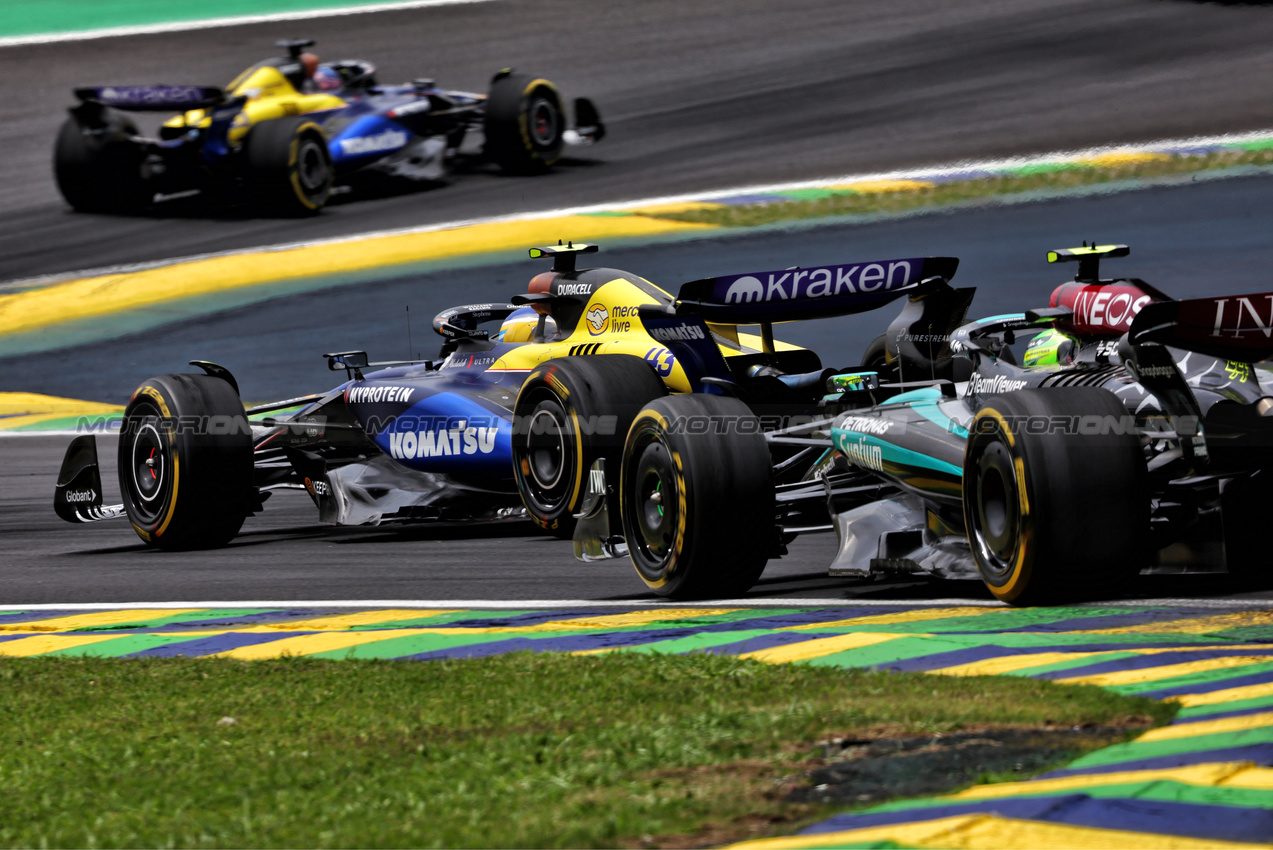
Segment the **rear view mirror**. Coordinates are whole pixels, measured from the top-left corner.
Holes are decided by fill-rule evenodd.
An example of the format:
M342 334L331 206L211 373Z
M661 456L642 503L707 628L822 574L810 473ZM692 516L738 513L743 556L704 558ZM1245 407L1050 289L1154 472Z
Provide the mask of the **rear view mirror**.
M367 367L370 362L366 351L350 351L324 354L328 361L328 368L332 371L339 371L343 369L359 369Z

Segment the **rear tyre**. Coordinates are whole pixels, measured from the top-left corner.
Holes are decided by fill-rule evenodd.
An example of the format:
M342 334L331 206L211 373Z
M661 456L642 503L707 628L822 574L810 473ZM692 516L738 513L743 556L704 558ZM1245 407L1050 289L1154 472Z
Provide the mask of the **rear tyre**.
M137 126L126 116L114 110L103 109L100 120L103 126L94 130L87 129L74 117L68 117L61 127L55 144L54 157L55 180L64 199L77 211L99 213L105 212L126 213L141 210L154 196L147 189L142 172L143 153L129 138L138 134Z
M251 186L257 200L267 211L286 216L301 216L317 214L329 199L334 179L334 170L326 138L318 124L303 116L265 121L252 127L245 142L245 150Z
M138 387L125 411L119 441L118 468L125 509L136 532L147 544L166 550L206 549L226 545L238 532L248 512L253 488L253 447L250 428L239 396L226 380L205 375L175 374L152 378Z
M1149 497L1145 459L1137 432L1118 433L1129 415L1123 403L1105 389L1081 388L1026 389L990 397L976 413L967 443L963 475L964 514L970 546L983 580L996 598L1018 605L1044 604L1067 599L1109 597L1134 578L1149 561Z
M564 147L564 135L566 128L566 113L556 87L549 81L523 74L509 74L495 77L489 92L484 121L486 155L504 171L516 174L541 173L558 160Z
M663 383L646 361L632 355L598 355L559 358L546 362L532 371L520 390L515 407L513 454L515 481L531 520L557 537L570 538L576 524L573 514L580 509L585 491L584 482L593 461L604 458L608 477L617 482L624 439L635 416L646 403L667 394Z
M724 396L693 394L661 398L646 406L634 420L625 443L620 488L620 510L630 558L641 580L657 595L681 599L739 596L758 580L766 565L775 533L775 495L770 454L758 420L743 402Z

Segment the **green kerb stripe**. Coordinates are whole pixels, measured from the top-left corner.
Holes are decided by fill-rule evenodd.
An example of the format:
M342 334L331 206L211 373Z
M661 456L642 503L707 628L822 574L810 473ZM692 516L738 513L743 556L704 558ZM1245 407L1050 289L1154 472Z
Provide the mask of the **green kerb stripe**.
M0 7L0 36L18 36L72 32L111 28L142 26L244 16L253 16L370 5L384 0L215 0L186 0L177 4L167 0L6 0Z
M1085 768L1187 753L1196 753L1257 744L1273 743L1273 727L1260 727L1255 729L1159 741L1133 742L1111 746L1083 757L1070 764L1069 768Z

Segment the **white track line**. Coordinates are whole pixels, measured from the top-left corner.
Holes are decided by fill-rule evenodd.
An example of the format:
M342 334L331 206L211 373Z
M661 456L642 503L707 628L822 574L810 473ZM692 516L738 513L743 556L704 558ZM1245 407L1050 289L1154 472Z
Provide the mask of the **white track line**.
M848 174L799 182L758 184L732 188L652 197L497 216L457 220L443 223L365 232L344 236L284 243L27 278L0 283L0 292L24 289L73 279L129 273L217 257L294 250L388 237L420 234L470 226L537 220L602 212L626 210L747 195L765 195L851 183L906 179L925 180L971 171L990 171L1061 163L1110 154L1139 154L1175 149L1246 143L1273 138L1273 128L1253 132L1159 140L1137 144L1113 145L992 160L973 160L872 173ZM699 233L700 238L735 233L734 228ZM486 2L490 0L439 0L443 2Z
M881 608L968 607L1007 608L1005 604L993 600L953 598L917 600L868 600L809 598L752 598L748 599L713 599L688 602L657 599L637 600L356 600L212 601L43 604L0 604L0 613L8 611L34 611L220 608L322 609L335 608L382 609L488 609L492 610L598 608L622 609L732 607L747 608L794 607L850 607ZM1242 609L1252 610L1273 608L1273 599L1198 599L1164 598L1159 599L1121 600L1081 606L1095 608L1152 607L1173 608Z
M98 29L81 31L14 36L0 38L0 47L31 45L100 39L116 37L170 33L256 24L425 8L440 6L494 2L496 0L401 0L401 2L382 2L370 4L255 15L228 17Z

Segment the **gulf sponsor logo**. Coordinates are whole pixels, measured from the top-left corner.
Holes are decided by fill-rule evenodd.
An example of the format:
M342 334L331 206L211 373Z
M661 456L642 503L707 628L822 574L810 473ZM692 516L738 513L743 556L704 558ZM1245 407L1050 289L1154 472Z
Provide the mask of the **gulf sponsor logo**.
M497 427L476 427L468 425L467 421L461 420L447 429L435 428L391 432L388 436L391 457L401 460L466 455L491 454L495 448Z
M351 404L366 403L409 403L416 389L412 387L389 385L357 385L349 388L346 393L346 401Z
M898 260L888 262L796 269L717 279L713 294L726 304L739 303L755 303L818 298L892 291L908 284L915 269L922 267L922 260Z

